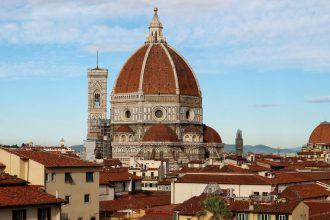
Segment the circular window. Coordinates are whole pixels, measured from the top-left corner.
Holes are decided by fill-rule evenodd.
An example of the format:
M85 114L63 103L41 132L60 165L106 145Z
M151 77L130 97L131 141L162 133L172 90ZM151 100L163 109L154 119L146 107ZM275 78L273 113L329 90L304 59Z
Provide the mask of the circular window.
M163 116L163 111L158 109L158 110L155 111L155 116L158 118L162 118Z
M185 113L186 120L192 121L193 120L195 115L194 116L194 111L190 109L188 109Z
M131 112L128 110L126 110L125 112L125 116L128 120L131 116Z
M190 111L188 109L186 112L186 119L188 119L189 121L190 115Z

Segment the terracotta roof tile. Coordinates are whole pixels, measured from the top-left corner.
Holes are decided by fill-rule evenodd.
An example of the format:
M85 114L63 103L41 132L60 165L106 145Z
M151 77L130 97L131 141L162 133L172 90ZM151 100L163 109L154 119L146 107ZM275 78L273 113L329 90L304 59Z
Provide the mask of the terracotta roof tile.
M133 130L127 125L121 125L121 126L117 128L115 132L132 133L133 133Z
M315 218L318 216L320 217L322 213L323 214L330 214L330 201L326 200L314 200L312 201L304 201L304 202L309 208L310 219L316 220L317 219L323 219L321 218Z
M174 63L176 69L179 86L181 95L198 96L200 96L197 80L194 75L191 69L181 56L177 53L171 48L171 47L167 46L166 47L170 54Z
M217 174L219 175L205 174L187 174L182 177L175 182L180 183L209 183L228 184L232 184L259 185L270 185L271 183L268 178L262 177L258 175L253 174L249 174L243 175L242 174L236 175L225 175Z
M170 61L167 56L165 51L160 44L152 46L150 51L146 62L145 69L143 77L143 92L146 94L176 94L176 85L175 81L174 74Z
M329 191L324 187L321 186L317 184L302 184L304 185L299 185L291 186L287 187L281 194L281 197L284 197L290 199L294 198L297 199L302 200L315 198L326 197L330 196L330 191Z
M104 159L103 161L103 165L107 167L110 167L117 166L121 167L122 165L121 161L118 159Z
M15 177L6 173L0 173L0 186L4 186L21 185L25 185L28 183L25 180Z
M48 204L60 204L64 202L64 200L57 198L54 196L46 193L38 186L10 186L8 187L0 187L0 207L15 206L35 205Z
M192 197L179 205L175 208L175 211L179 211L180 215L187 216L196 216L197 214L202 208L203 201L207 198L207 194L200 194L202 195Z
M203 138L205 143L222 143L221 137L220 136L217 132L217 131L212 128L205 125L204 127L203 134Z
M129 93L138 92L139 86L140 77L142 66L142 65L148 46L143 46L137 50L126 62L119 74L114 87L114 93Z
M149 45L142 46L130 57L124 65L119 74L114 89L114 93L129 93L138 92L140 83L140 77L142 80L142 89L144 94L176 94L176 80L171 62L167 54L167 50L173 62L177 75L179 89L181 95L195 96L199 97L200 94L197 81L190 67L178 53L166 45L164 47L159 44L153 44L147 57L146 56ZM146 63L142 62L146 59Z
M141 177L139 177L135 175L131 174L127 172L111 172L104 171L100 172L100 179L99 184L102 185L106 185L112 182L124 181L135 180L141 180Z
M159 123L160 124L156 124L149 128L144 135L143 140L145 142L177 142L179 141L177 136L176 134L169 126Z
M42 151L19 150L10 150L8 151L12 153L26 159L31 159L37 162L42 164L46 167L100 167L100 165L95 163L78 159L60 154L56 154L48 152Z
M185 128L184 133L201 133L201 131L196 125L190 124L189 126Z
M100 204L100 210L102 211L111 212L123 210L128 209L146 209L157 206L170 205L171 200L171 196L170 193L140 193L138 194L121 197L115 200L107 201L101 201Z
M316 172L281 172L275 173L275 177L271 179L273 180L275 184L285 184L290 183L307 182L325 180L330 180L330 172L328 171L320 172L314 171Z

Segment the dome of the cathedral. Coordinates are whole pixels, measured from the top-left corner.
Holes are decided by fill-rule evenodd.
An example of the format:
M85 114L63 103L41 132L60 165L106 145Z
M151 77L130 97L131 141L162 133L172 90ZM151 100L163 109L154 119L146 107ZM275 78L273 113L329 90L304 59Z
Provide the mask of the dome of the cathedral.
M330 122L323 122L315 128L311 134L309 139L309 143L312 144L330 144Z
M142 92L145 94L176 94L192 96L200 96L200 93L197 80L192 70L186 61L174 49L167 45L159 43L160 44L153 44L145 45L138 49L127 61L121 70L117 79L114 89L114 94L123 93L129 93Z
M205 125L204 127L203 134L203 140L204 138L203 142L206 143L222 143L222 141L220 135L218 134L216 130L210 127Z
M168 126L163 124L155 124L146 131L146 133L145 133L142 141L147 142L177 142L179 141L177 136L175 132Z
M122 68L118 76L113 90L113 94L138 93L149 94L166 95L171 94L192 96L199 97L201 96L198 82L192 69L182 56L166 43L165 38L162 34L162 25L158 19L157 10L155 8L155 14L153 19L149 26L150 32L144 45L137 50L133 54L126 62Z

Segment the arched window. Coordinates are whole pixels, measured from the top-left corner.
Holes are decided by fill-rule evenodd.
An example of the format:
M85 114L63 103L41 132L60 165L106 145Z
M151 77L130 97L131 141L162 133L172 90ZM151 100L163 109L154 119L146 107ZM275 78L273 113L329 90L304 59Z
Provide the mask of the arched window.
M94 96L94 107L99 107L100 105L100 94L99 93L95 93Z
M130 135L129 137L129 141L132 142L133 142L133 135Z
M121 137L121 142L126 142L126 137L127 136L123 135Z
M189 140L189 136L187 135L185 135L185 141L188 142Z
M192 140L193 142L197 142L197 138L196 135L193 135Z

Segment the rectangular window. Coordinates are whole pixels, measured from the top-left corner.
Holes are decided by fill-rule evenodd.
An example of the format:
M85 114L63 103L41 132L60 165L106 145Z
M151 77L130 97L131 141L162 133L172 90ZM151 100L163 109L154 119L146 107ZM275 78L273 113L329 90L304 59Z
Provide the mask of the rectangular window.
M255 192L253 193L255 196L259 196L260 195L259 192Z
M154 177L154 172L151 172L151 177Z
M65 201L67 204L71 204L71 196L69 195L65 195Z
M84 203L90 203L90 194L85 194L84 197Z
M270 215L268 214L259 214L259 218L257 219L264 220L270 220Z
M56 174L53 172L51 175L52 182L55 182L56 180Z
M96 217L91 217L90 220L96 220Z
M45 175L45 182L49 182L49 173L46 172Z
M83 220L83 217L78 217L78 220Z
M86 182L93 182L93 174L95 173L91 172L86 172Z
M73 181L71 174L72 173L66 172L65 175L65 183L72 183Z
M48 208L38 208L38 220L51 220L51 208L47 207Z
M287 220L287 219L286 215L279 215L278 218L278 220Z
M26 210L24 209L25 210L21 209L23 210L13 210L12 213L12 220L26 220Z
M238 213L236 217L236 220L247 220L247 214L243 213Z
M262 192L262 196L267 196L269 194L266 192Z

